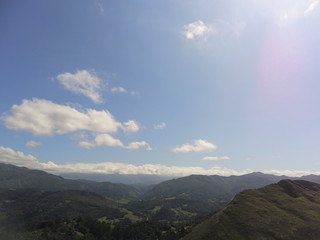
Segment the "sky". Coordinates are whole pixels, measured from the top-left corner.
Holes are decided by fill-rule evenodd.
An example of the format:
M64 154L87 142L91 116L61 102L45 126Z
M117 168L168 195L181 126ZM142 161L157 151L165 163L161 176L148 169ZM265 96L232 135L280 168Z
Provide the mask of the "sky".
M320 0L196 0L155 1L145 0L70 0L66 1L32 0L28 1L2 0L0 7L0 162L42 170L57 174L73 172L88 173L145 174L183 176L192 174L219 175L238 175L256 171L281 175L298 176L314 173L320 175L320 67Z

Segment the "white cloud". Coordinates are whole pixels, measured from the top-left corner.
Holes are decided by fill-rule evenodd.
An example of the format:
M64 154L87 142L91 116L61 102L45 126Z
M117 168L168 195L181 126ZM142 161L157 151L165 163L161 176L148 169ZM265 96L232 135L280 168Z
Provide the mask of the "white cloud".
M39 142L33 141L29 141L26 143L26 147L30 148L34 148L39 146L41 143Z
M93 73L86 70L80 70L73 74L68 72L66 73L60 74L56 77L59 82L64 86L64 88L72 92L79 94L81 94L87 97L96 103L101 103L102 101L101 88L102 90L102 80Z
M115 88L111 88L111 92L115 93L119 92L120 93L125 93L128 91L122 87L113 87Z
M95 138L92 142L86 141L87 137L86 133L77 133L70 138L84 141L79 142L79 146L88 149L99 146L121 147L128 149L136 149L146 146L148 151L152 148L145 142L134 142L126 146L119 140L109 134L117 132L119 128L128 133L138 132L140 129L140 124L133 120L122 123L116 121L112 114L106 110L99 111L92 109L88 109L81 111L78 110L69 106L56 104L50 101L41 99L34 99L32 100L24 100L22 104L12 106L10 114L4 114L0 119L4 121L6 128L13 130L23 130L38 136L45 135L49 136L57 134L64 134L79 131L90 131L95 134ZM28 142L26 146L31 147L36 147L38 143L34 142Z
M144 141L140 141L142 142L132 142L128 144L129 145L125 147L126 149L133 150L138 149L144 147L146 147L146 150L151 151L152 149L148 143Z
M130 133L138 132L140 129L140 124L137 122L133 120L128 120L130 121L124 122L122 127L125 132Z
M134 150L146 147L146 150L152 150L152 149L148 143L144 141L138 142L132 142L130 143L126 146L119 140L108 134L98 134L92 142L87 141L83 141L79 142L78 146L83 148L90 149L94 147L104 146L113 147L119 147L130 150Z
M309 16L311 15L319 8L320 4L320 0L315 0L317 1L313 1L304 12L304 16Z
M201 39L206 40L207 36L215 31L215 30L213 27L206 24L203 21L199 20L184 26L185 31L183 33L186 39L191 40Z
M201 160L210 161L226 160L229 160L230 158L226 156L218 157L211 157L207 156L209 157L205 157Z
M133 96L138 96L139 94L139 92L137 91L132 91L129 93Z
M162 122L156 125L154 125L154 129L158 130L166 128L166 123Z
M51 161L45 163L39 162L37 158L31 155L27 155L21 152L14 151L13 149L0 146L0 162L5 163L12 164L23 167L42 170L57 174L64 173L87 173L120 174L143 174L169 176L188 176L193 174L206 175L217 175L224 176L248 174L254 172L253 170L249 169L242 171L238 171L218 166L215 166L209 169L205 169L201 167L192 167L168 166L157 164L152 164L136 165L125 163L104 162L100 163L77 163L57 164ZM283 175L293 177L297 177L312 174L320 175L320 171L311 171L289 170L267 170L265 171L258 171L268 174L272 174L280 176Z
M282 25L286 25L292 23L302 18L303 17L309 17L312 15L319 9L320 5L320 0L317 0L307 3L304 1L298 1L291 3L283 9L279 11L277 9L277 12L279 12L277 19L278 24Z
M217 149L217 146L205 140L199 139L200 140L195 140L193 145L191 144L184 144L175 148L172 149L173 152L185 152L183 153L190 152L196 152L211 151Z
M22 152L14 151L14 150L10 148L6 148L2 146L0 146L0 162L5 163L12 164L23 167L36 168L41 168L41 167L38 161L35 157L31 155L27 155Z
M83 141L79 142L78 146L88 149L99 146L119 147L123 147L123 143L118 139L116 139L112 136L108 134L98 134L95 138L93 142Z
M139 94L139 92L135 91L129 91L124 88L120 86L121 87L115 87L111 88L111 92L114 93L127 93L133 96L138 96Z
M86 130L96 132L112 133L117 131L122 125L121 123L117 122L110 112L103 110L104 111L99 111L92 109L88 109L83 112L81 112L71 107L63 105L56 104L50 101L41 99L35 99L31 100L23 100L22 105L13 105L11 109L11 114L5 114L0 118L4 121L6 128L13 130L21 130L26 131L38 136L43 135L65 134L66 133L82 130Z

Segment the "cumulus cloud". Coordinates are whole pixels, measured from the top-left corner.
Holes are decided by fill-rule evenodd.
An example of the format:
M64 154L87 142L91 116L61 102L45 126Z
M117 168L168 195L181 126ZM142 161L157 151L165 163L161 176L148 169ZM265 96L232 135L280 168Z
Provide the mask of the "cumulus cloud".
M113 87L115 88L111 88L111 92L114 93L118 93L116 92L121 93L126 93L127 91L125 88L121 87Z
M79 94L81 94L87 97L96 103L101 103L102 101L101 88L102 90L102 80L93 73L86 70L80 70L73 74L68 72L60 74L56 77L58 81L62 84L64 88L72 92Z
M105 110L98 111L93 109L88 109L81 111L66 105L60 105L47 100L39 99L35 99L31 100L24 100L21 105L13 105L10 113L4 114L1 118L8 129L25 131L37 136L50 136L58 134L64 134L79 131L88 131L93 132L95 138L92 142L86 141L87 136L84 132L77 133L70 138L84 141L79 142L79 146L88 149L99 146L122 147L128 149L137 149L145 146L149 150L152 148L145 142L135 142L126 146L119 140L110 135L112 133L116 133L120 129L127 133L134 133L140 131L140 124L133 120L122 123L118 122L111 113ZM40 145L36 142L31 141L26 144L27 147L35 147Z
M186 176L194 174L205 175L217 175L224 176L248 174L254 172L253 170L249 169L242 171L238 171L217 166L207 169L200 167L167 166L159 164L150 164L136 165L125 163L104 162L98 163L77 163L57 164L51 161L47 162L41 162L35 157L31 155L27 155L21 152L16 151L10 148L7 148L0 146L0 162L3 163L13 164L19 166L42 170L57 174L64 173L83 173L116 174L142 174L166 176ZM293 177L297 177L312 174L320 175L320 171L282 170L269 170L265 171L259 171L264 173L277 175L281 176L282 175Z
M200 139L194 141L194 144L184 144L175 148L172 149L173 152L182 152L186 153L187 152L198 152L211 151L217 149L217 146L205 140Z
M41 143L39 142L33 141L29 141L26 143L26 147L30 148L34 148L39 146Z
M215 31L215 30L213 27L206 24L203 21L199 20L184 26L184 30L185 29L183 33L186 39L191 40L201 39L206 40L207 36Z
M31 155L27 155L22 152L14 151L13 149L0 146L0 162L4 163L13 164L17 166L33 168L41 168L41 167L38 161L35 157Z
M128 144L129 145L125 147L126 149L133 150L138 149L144 147L146 147L146 150L151 151L149 150L153 150L152 149L148 143L144 141L140 141L142 142L132 142Z
M156 125L154 125L154 129L158 130L166 128L166 123L162 122Z
M140 129L140 124L137 122L133 120L128 120L130 121L124 122L122 127L125 132L130 133L138 132Z
M130 150L134 150L139 149L145 147L147 151L148 150L152 150L152 149L148 143L144 141L138 142L132 142L130 143L126 146L119 140L108 134L98 134L94 139L92 142L87 141L83 141L79 142L78 146L83 148L90 149L94 147L104 146L115 147L119 147Z
M311 15L319 8L320 4L320 0L315 0L317 1L313 1L304 12L304 16L309 16Z
M79 144L78 144L80 147L88 149L99 146L120 147L123 147L123 143L119 140L108 134L98 134L95 138L93 142L83 141L79 142Z
M212 157L206 156L208 157L205 157L201 160L209 161L213 161L224 160L228 160L231 159L227 156L216 157Z
M23 100L22 105L13 105L11 109L11 114L4 114L1 119L3 120L7 128L13 130L21 130L26 131L38 136L43 135L65 134L66 133L82 130L86 130L96 132L103 132L110 133L115 132L122 126L120 122L117 122L110 112L103 110L104 111L99 111L92 109L88 109L82 112L68 106L56 104L50 101L41 99L34 99L32 100Z

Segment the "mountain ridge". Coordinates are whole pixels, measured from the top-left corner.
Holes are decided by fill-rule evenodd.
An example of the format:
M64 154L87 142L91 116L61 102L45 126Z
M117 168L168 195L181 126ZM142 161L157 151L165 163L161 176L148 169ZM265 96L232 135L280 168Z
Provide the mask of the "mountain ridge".
M285 240L294 239L298 240L307 239L319 239L320 230L319 228L320 220L318 217L320 213L320 185L318 184L303 180L294 180L286 179L259 189L251 190L245 190L237 194L229 204L200 224L193 228L192 232L181 239L184 240L219 240L236 239L240 240L273 239L280 239Z
M8 164L0 163L0 188L9 188L13 189L22 188L33 188L48 191L76 190L81 190L90 191L111 199L118 200L123 199L123 198L132 200L134 199L138 199L139 194L136 189L128 185L118 183L102 182L96 182L85 180L75 180L65 179L59 176L54 175L46 172L45 171L29 169L24 167L18 167L14 165Z

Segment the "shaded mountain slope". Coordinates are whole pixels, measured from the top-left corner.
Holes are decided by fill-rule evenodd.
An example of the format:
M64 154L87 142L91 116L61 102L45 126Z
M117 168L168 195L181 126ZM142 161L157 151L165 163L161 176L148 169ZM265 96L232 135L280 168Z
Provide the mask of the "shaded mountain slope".
M239 176L232 176L228 177L213 175L214 176L193 175L163 182L157 185L152 189L143 195L143 199L148 200L163 198L179 197L193 199L200 199L231 198L237 193L245 189L259 188L278 181L287 177L279 177L277 176L259 173L250 174Z
M128 208L132 208L144 214L152 217L152 219L159 220L169 219L172 221L176 221L192 219L196 217L202 217L212 212L220 210L223 207L233 198L235 194L245 189L250 189L262 187L280 180L285 177L281 177L259 173L246 174L248 175L227 177L219 176L213 176L193 175L163 182L155 186L150 190L145 193L142 197L143 201L130 203Z
M254 190L246 190L240 193L223 209L205 221L194 228L191 233L184 237L183 240L208 240L215 239L219 240L230 239L244 240L275 239L289 240L308 239L319 239L320 233L320 185L315 183L301 180L283 180L276 184L273 184L263 188Z
M13 189L28 188L32 188L47 191L77 190L89 191L96 193L108 198L116 200L122 199L126 199L130 200L137 199L139 195L138 191L134 188L130 186L123 184L116 184L108 182L95 182L84 180L73 180L65 179L61 177L38 170L33 170L23 167L19 167L12 165L0 163L0 188L9 188Z
M27 224L39 223L41 222L76 218L77 217L88 217L97 218L106 216L109 219L123 218L125 214L117 204L111 200L108 200L96 194L84 191L68 190L57 192L45 192L41 190L33 189L18 189L14 190L4 189L0 189L0 226L10 225L17 226Z

